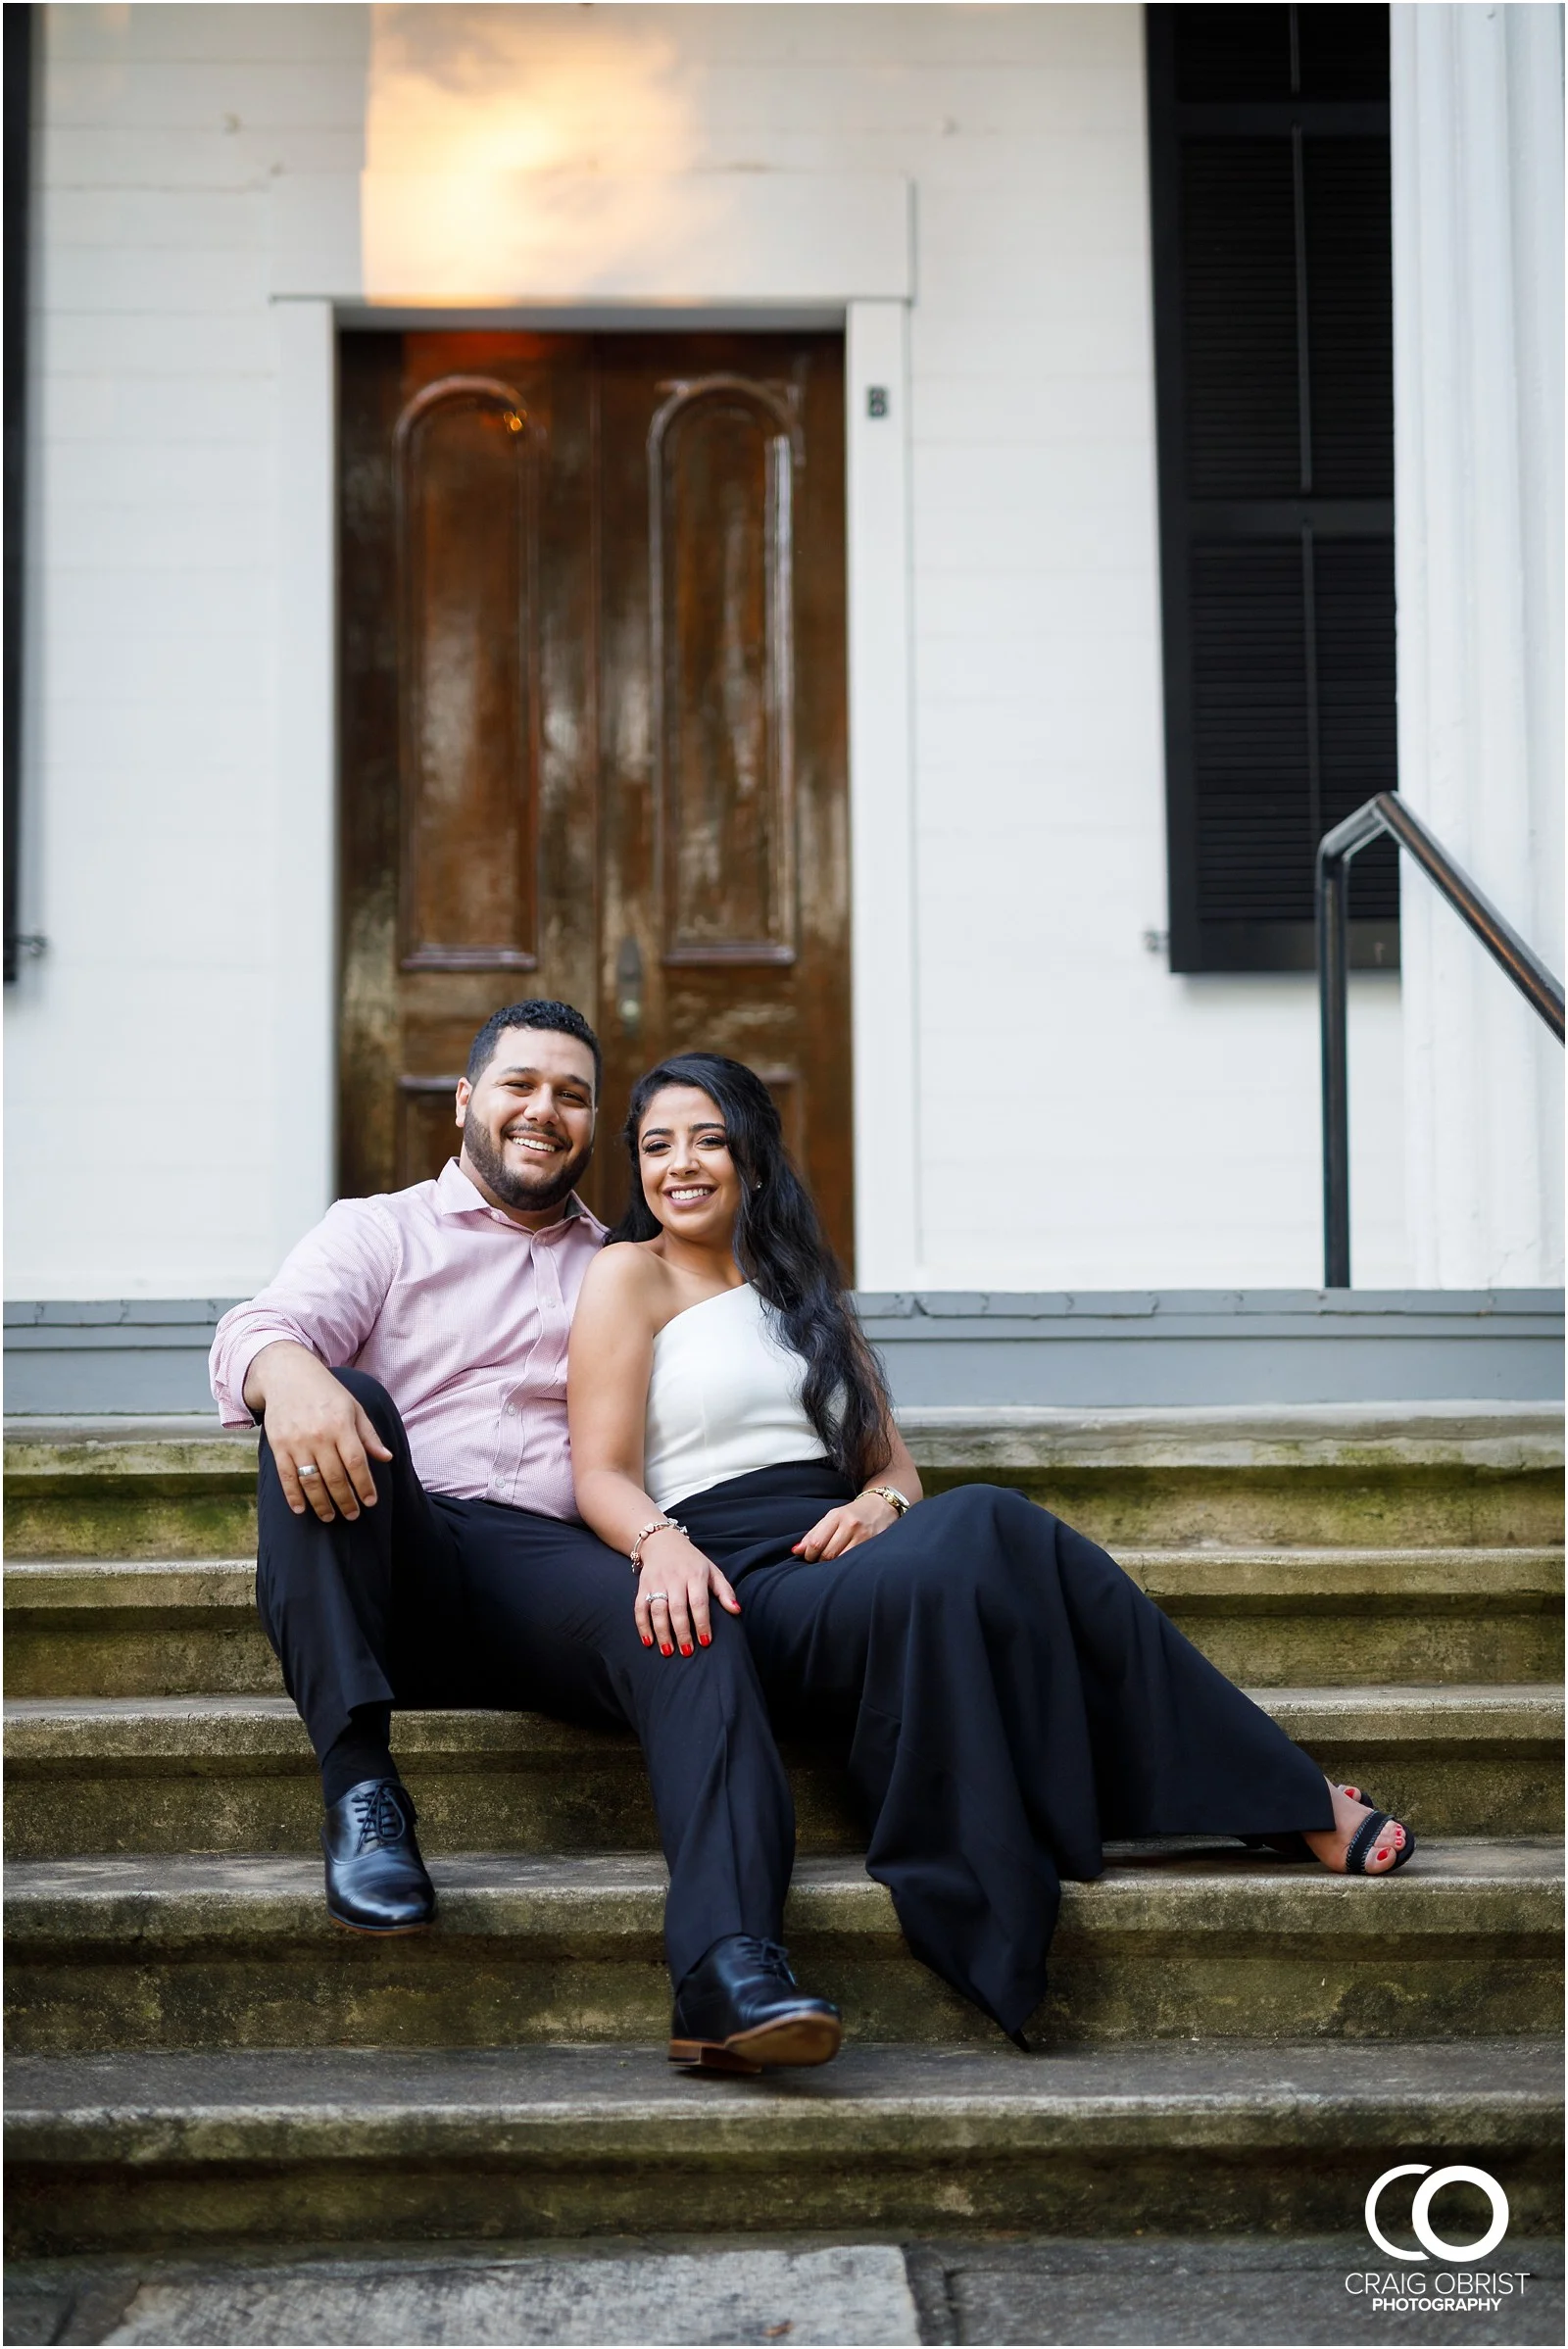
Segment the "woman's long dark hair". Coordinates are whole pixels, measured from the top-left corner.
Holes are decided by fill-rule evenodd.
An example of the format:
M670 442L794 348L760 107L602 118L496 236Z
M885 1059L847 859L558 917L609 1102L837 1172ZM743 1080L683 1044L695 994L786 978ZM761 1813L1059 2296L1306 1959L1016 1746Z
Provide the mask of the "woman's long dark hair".
M718 1109L742 1185L733 1248L742 1272L778 1315L788 1344L806 1362L801 1402L829 1458L858 1489L887 1466L891 1405L881 1369L846 1298L843 1276L809 1196L785 1150L778 1112L763 1083L749 1066L720 1054L689 1052L664 1059L636 1081L623 1133L630 1162L630 1205L610 1236L611 1243L649 1240L662 1228L646 1201L638 1145L640 1126L652 1099L667 1086L693 1087L708 1095Z

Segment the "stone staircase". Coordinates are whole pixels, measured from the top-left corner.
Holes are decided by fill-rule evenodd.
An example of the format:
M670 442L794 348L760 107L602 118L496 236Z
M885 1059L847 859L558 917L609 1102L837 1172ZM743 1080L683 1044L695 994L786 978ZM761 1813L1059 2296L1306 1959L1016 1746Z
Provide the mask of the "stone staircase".
M662 1873L634 1741L523 1715L425 1712L395 1724L441 1906L432 1933L382 1944L332 1930L321 1907L315 1771L252 1610L254 1443L184 1423L25 1424L7 1442L7 2228L14 2253L750 2228L886 2232L1353 2229L1372 2178L1397 2161L1479 2163L1505 2184L1520 2228L1552 2224L1560 2182L1561 1806L1561 1421L1534 1405L916 1414L906 1424L930 1487L985 1476L1021 1487L1105 1542L1174 1619L1337 1776L1354 1776L1418 1829L1421 1851L1396 1880L1364 1884L1220 1843L1119 1848L1099 1884L1067 1888L1038 2057L1022 2057L906 1954L885 1893L865 1877L834 1754L792 1750L802 1850L786 1932L806 1977L846 2008L848 2052L827 2071L734 2081L670 2074L660 1931Z

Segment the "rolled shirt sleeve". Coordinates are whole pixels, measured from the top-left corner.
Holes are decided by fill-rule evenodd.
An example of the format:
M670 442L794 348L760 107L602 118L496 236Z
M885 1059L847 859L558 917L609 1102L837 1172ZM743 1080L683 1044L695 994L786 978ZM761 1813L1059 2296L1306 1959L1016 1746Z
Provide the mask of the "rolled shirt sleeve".
M219 1323L210 1356L211 1385L223 1427L253 1426L256 1422L244 1399L244 1386L255 1357L270 1344L289 1340L309 1349L329 1369L351 1365L373 1329L400 1267L403 1247L397 1223L375 1199L339 1200L290 1253L273 1281L252 1299L231 1309Z

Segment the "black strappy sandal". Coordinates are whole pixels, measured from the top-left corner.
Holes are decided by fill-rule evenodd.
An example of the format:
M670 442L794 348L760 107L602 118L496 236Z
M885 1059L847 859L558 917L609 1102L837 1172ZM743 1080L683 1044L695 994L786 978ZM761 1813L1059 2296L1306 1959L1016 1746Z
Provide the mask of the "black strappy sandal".
M1357 1786L1346 1785L1339 1789L1351 1800L1369 1805L1372 1816L1362 1826L1352 1843L1351 1849L1355 1848L1370 1828L1380 1824L1391 1824L1400 1826L1406 1840L1390 1870L1378 1872L1392 1874L1401 1867L1416 1846L1413 1833L1404 1822L1382 1810L1373 1797ZM1348 1852L1347 1873L1367 1873L1363 1864L1351 1869Z
M1412 1830L1373 1803L1368 1818L1364 1820L1348 1847L1346 1873L1367 1875L1364 1860L1374 1838L1373 1831L1387 1825L1399 1825L1406 1839L1390 1869L1376 1874L1393 1874L1408 1859L1416 1844ZM1248 1835L1240 1838L1250 1849L1269 1849L1275 1855L1295 1861L1317 1861L1317 1857L1298 1831L1292 1831L1276 1835ZM1356 1786L1346 1785L1336 1788L1353 1801L1371 1803L1372 1799Z
M1396 1850L1391 1868L1374 1872L1380 1876L1394 1874L1409 1860L1415 1848L1415 1838L1412 1831L1401 1821L1395 1820L1391 1814L1374 1809L1361 1824L1347 1850L1345 1874L1368 1875L1365 1860L1384 1828L1398 1825L1403 1829L1404 1843Z

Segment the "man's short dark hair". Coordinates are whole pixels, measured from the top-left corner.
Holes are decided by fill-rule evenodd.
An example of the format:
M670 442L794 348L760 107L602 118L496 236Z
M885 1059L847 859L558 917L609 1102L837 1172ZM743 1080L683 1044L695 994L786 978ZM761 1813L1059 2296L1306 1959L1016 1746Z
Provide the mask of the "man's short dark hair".
M581 1013L564 1002L548 999L531 999L508 1005L494 1012L478 1030L469 1049L466 1076L470 1085L485 1071L495 1054L500 1038L509 1030L533 1029L564 1034L586 1046L593 1056L595 1099L600 1095L602 1079L602 1051L595 1033Z

